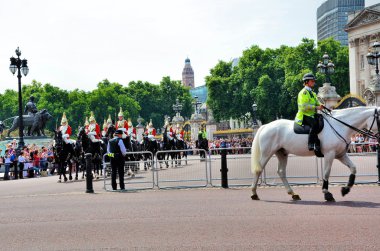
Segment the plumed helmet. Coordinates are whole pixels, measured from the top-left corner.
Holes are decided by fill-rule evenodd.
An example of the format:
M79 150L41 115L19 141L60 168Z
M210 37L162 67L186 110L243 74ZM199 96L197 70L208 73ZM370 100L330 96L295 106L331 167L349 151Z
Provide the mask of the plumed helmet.
M153 127L152 120L151 118L150 121L148 125L149 127Z
M107 120L108 125L109 124L112 124L112 121L110 113Z
M65 112L64 111L61 121L61 125L65 124L63 123L68 123L68 120L67 120Z
M89 124L88 117L86 117L85 120L85 126L88 126Z
M94 122L92 121L96 122L93 111L91 111L91 116L90 114L89 122Z
M107 129L108 127L108 125L106 119L104 119L103 128L103 129Z
M128 120L128 127L133 127L132 122L130 117Z
M308 73L303 76L303 81L311 80L315 80L315 77L312 73Z
M123 111L121 106L120 109L120 110L118 114L119 118L121 115L123 117L124 116Z

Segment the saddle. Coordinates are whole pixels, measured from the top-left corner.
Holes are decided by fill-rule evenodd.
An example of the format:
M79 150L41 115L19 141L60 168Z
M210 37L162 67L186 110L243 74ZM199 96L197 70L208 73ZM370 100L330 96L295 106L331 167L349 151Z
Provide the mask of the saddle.
M294 123L294 127L293 129L295 134L309 134L311 127L308 125L300 125L295 122ZM323 130L324 126L324 120L322 115L318 114L316 114L317 126L318 127L317 130L316 134L318 134ZM316 156L319 157L324 157L323 153L319 150L314 150ZM320 145L320 141L317 135L317 137L315 140L315 144Z
M308 125L300 125L295 122L294 123L294 128L293 128L295 133L298 134L309 134L311 127ZM323 130L324 126L324 120L322 115L318 114L317 115L317 120L318 128L316 133L318 134Z

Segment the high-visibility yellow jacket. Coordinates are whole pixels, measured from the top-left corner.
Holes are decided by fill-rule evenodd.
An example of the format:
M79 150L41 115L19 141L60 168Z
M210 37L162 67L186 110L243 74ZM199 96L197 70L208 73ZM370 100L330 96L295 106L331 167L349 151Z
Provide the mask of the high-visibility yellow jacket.
M317 95L312 91L308 91L305 86L300 92L299 92L297 101L298 105L298 111L295 120L297 124L302 125L304 115L312 117L315 115L316 111L316 107L320 105L319 100L318 102Z

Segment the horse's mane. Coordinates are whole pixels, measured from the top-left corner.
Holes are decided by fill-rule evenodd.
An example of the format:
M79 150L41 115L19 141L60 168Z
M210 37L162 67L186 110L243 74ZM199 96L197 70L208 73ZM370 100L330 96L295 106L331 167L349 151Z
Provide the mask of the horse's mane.
M331 115L338 118L342 118L354 112L359 112L367 110L371 110L373 111L378 107L372 106L369 107L365 106L356 106L358 107L353 107L342 109L332 110Z

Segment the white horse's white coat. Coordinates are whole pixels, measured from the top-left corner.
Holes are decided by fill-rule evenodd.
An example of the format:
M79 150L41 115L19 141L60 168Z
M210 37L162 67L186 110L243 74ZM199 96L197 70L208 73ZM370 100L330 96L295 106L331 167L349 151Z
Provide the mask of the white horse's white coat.
M252 146L251 163L251 167L254 178L252 188L253 195L256 195L257 182L260 175L265 166L271 157L275 154L279 158L278 173L290 195L294 194L286 178L286 167L288 154L292 154L300 156L311 156L315 155L313 151L309 151L307 145L308 135L302 134L295 134L293 130L294 121L286 120L277 120L261 127L255 136ZM352 174L356 174L356 167L348 157L346 151L346 144L342 139L338 137L329 124L325 119L324 128L318 136L321 142L321 149L324 156L324 170L323 179L328 181L333 160L337 159L350 168ZM339 119L356 128L360 129L369 128L373 121L376 107L355 107L345 109L332 111L332 116ZM350 143L352 135L355 131L331 118L324 116L341 136L343 136L346 142ZM378 130L376 121L375 120L372 130L377 132Z

